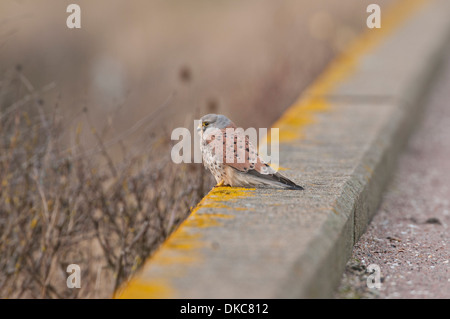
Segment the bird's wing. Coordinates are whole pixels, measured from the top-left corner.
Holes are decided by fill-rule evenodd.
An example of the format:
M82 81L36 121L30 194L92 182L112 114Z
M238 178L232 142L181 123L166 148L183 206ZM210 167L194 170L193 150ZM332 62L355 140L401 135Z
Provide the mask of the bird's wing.
M275 170L262 160L258 154L257 150L249 140L249 137L241 132L243 131L236 130L232 132L228 132L224 129L222 129L222 135L223 163L241 172L247 173L253 171L259 174L276 174Z
M206 142L211 149L211 153L215 158L217 162L223 163L224 166L228 166L244 174L248 174L248 177L259 181L259 183L279 186L292 189L304 189L277 172L260 158L255 148L249 140L248 136L244 134L241 130L228 131L224 128L215 130L206 138Z
M216 142L218 147L222 142L223 156L223 163L242 173L247 174L266 184L272 184L293 189L303 189L303 188L277 172L260 158L256 149L249 140L249 137L241 132L243 131L235 130L232 135L224 129L222 129L222 140L218 139Z

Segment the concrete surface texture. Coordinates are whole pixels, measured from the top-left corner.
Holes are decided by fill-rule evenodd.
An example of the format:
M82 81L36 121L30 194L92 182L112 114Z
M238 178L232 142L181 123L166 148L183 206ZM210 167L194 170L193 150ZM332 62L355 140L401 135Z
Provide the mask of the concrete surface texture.
M426 102L426 111L423 122L413 136L399 161L398 168L389 187L384 194L380 209L370 224L367 231L356 244L345 272L336 297L343 298L450 298L450 237L448 230L450 223L450 142L450 108L448 102L450 98L450 54L447 54L445 67L432 89L430 97ZM369 289L366 284L368 275L367 267L372 264L380 266L381 287Z
M190 216L128 284L118 291L116 297L242 298L267 298L330 297L338 284L355 242L363 232L378 206L382 192L392 173L397 158L423 105L419 102L436 70L448 38L450 23L447 17L450 2L444 1L406 1L390 15L385 15L384 28L366 35L330 66L312 87L272 126L280 128L280 157L284 175L307 189L302 192L266 189L215 188L207 195Z

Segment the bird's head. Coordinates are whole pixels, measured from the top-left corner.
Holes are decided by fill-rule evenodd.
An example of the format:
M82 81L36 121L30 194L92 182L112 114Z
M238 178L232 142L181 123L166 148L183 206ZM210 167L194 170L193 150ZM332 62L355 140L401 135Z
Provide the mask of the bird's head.
M230 119L223 115L217 114L208 114L203 116L200 120L201 122L197 128L197 132L198 132L200 136L207 135L218 129L223 129L227 127L234 126Z

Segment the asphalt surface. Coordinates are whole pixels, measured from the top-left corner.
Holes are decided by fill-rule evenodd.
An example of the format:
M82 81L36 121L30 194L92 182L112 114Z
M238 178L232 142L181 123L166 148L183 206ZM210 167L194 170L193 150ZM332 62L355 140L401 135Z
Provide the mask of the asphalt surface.
M399 161L397 170L390 185L385 193L379 209L365 233L356 244L336 296L338 298L450 298L450 235L447 230L450 223L450 106L450 54L448 54L445 65L439 78L435 83L426 102L426 110L422 121L409 142ZM367 288L367 279L369 275L367 268L371 263L380 266L381 288Z

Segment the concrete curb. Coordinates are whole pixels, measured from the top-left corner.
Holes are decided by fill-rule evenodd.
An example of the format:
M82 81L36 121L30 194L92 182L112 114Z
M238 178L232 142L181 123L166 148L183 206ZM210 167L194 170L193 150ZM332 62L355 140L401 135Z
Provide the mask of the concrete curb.
M422 109L421 100L438 67L449 37L450 23L445 13L450 12L450 3L446 0L426 1L402 1L383 21L382 29L370 31L352 46L348 53L335 61L318 81L272 126L280 128L280 157L282 166L290 168L282 173L306 188L304 192L260 189L215 188L202 200L189 217L170 237L134 278L116 293L116 297L129 298L273 298L330 297L338 283L355 242L364 231L379 203L381 194L395 167L395 162Z

